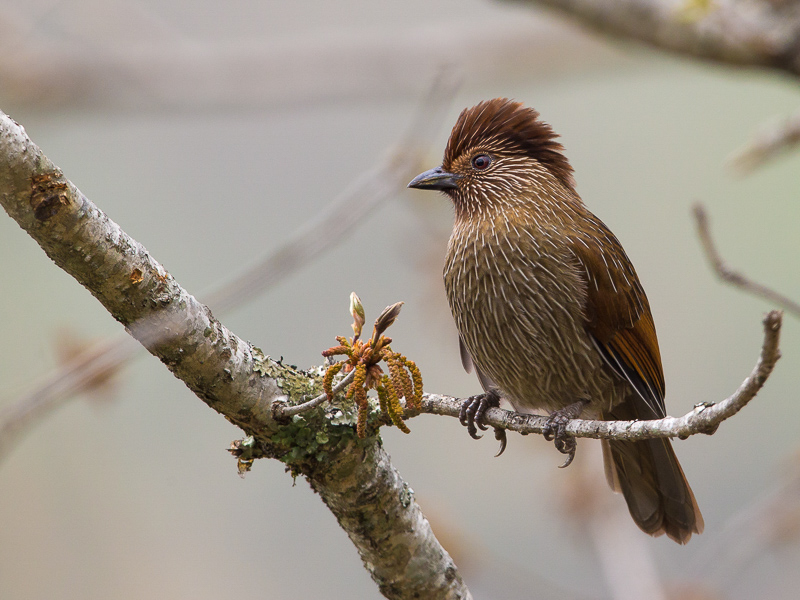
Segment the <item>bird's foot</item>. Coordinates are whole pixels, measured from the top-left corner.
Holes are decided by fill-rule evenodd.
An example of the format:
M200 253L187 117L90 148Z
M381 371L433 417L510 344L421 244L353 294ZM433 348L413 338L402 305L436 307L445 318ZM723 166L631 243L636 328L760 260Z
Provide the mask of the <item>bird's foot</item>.
M543 431L544 438L548 441L554 441L555 446L558 451L567 455L565 462L558 468L564 468L570 465L574 459L577 447L576 439L571 435L566 432L566 427L570 420L577 418L588 403L588 400L582 399L552 413L545 424Z
M477 433L477 429L484 431L488 428L483 422L484 415L487 409L493 407L499 407L500 396L495 392L489 391L484 393L467 398L462 405L459 417L460 423L467 428L469 435L474 439L479 439L483 436ZM496 456L500 456L506 448L507 442L506 430L499 428L494 428L495 437L500 443L500 449Z

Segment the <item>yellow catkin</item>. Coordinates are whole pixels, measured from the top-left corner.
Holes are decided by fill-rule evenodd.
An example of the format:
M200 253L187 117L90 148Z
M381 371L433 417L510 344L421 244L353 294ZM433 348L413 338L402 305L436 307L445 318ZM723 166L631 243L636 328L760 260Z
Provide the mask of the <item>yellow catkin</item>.
M368 413L366 404L359 407L358 411L357 430L357 434L360 439L364 439L366 436L366 424Z
M376 386L376 390L378 395L380 406L381 412L390 416L387 393L385 388L383 384L383 380L387 379L385 375L382 380L380 385Z
M413 399L407 398L407 403L410 402L415 410L419 410L421 406L423 390L423 383L421 373L414 361L406 359L405 364L411 374L414 386L414 390Z
M345 363L340 362L332 365L327 369L323 380L323 389L330 403L333 399L332 383L335 376L343 367Z
M401 405L394 386L392 385L387 385L386 388L388 399L388 409L389 415L392 421L399 429L405 433L410 433L409 429L405 424L402 418L403 413L403 409Z
M362 439L366 437L366 428L368 413L368 402L366 390L362 387L357 388L354 394L354 399L358 407L357 433L358 437Z
M326 350L321 353L323 357L329 357L339 355L347 355L349 356L351 352L349 348L344 346L336 346Z
M392 355L387 362L388 367L393 389L397 398L403 397L405 391L403 387L402 377L403 367Z
M366 367L362 364L360 364L355 367L355 373L354 378L348 389L346 396L346 398L355 398L354 394L358 392L358 390L363 390L367 372Z
M410 408L414 401L414 392L411 378L405 367L406 367L408 361L407 357L397 354L397 360L401 368L397 371L400 376L407 406Z

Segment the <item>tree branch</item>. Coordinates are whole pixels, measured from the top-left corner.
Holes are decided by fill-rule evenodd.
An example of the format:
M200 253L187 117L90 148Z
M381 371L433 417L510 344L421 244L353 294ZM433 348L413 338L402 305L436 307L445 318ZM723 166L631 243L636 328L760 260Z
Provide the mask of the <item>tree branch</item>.
M210 310L185 291L161 265L137 242L128 236L73 185L41 152L28 138L23 128L0 112L0 201L6 211L42 248L55 263L86 287L133 336L209 405L247 429L274 430L276 426L267 407L273 399L284 395L273 378L260 378L254 369L255 360L250 345L236 336L213 317Z
M401 189L410 178L419 171L418 158L427 147L432 134L441 120L459 84L458 79L441 74L429 89L402 138L383 160L363 174L285 242L258 262L205 296L206 301L219 315L232 310L280 281L342 240L344 235ZM95 344L50 374L34 389L0 412L0 460L4 457L23 432L55 408L83 390L99 373L109 373L120 369L140 352L140 346L132 342L129 336L123 334Z
M694 409L682 417L668 417L659 420L639 421L605 421L574 419L567 424L566 430L571 436L601 439L623 439L638 440L663 437L678 437L683 439L698 433L712 434L722 421L734 415L752 400L767 380L780 356L779 335L783 314L779 311L771 311L764 319L764 338L760 355L754 369L733 394L724 400L717 403L702 402L695 405ZM490 408L485 412L484 423L490 426L515 431L524 434L542 434L547 421L547 417L517 413L497 408ZM436 394L424 394L421 412L425 413L458 417L463 400Z
M0 204L39 245L56 264L85 286L128 331L157 357L203 401L258 440L259 455L282 459L294 473L305 475L357 547L365 565L386 597L395 599L430 598L472 598L449 555L436 540L411 491L392 466L377 437L357 440L351 422L335 422L319 410L281 423L273 419L269 405L278 398L299 402L309 393L320 392L320 373L302 373L271 360L228 330L133 239L79 192L28 138L21 126L0 112Z
M593 29L616 36L637 40L655 47L694 57L737 66L757 66L773 68L795 76L800 75L800 10L797 2L771 2L752 0L718 0L708 5L708 9L692 15L680 11L688 4L669 0L510 0L517 3L543 5L568 16Z
M710 232L707 214L702 204L698 203L693 206L693 212L697 223L698 235L708 260L716 274L724 281L742 289L746 292L767 300L778 305L795 316L800 318L800 304L789 298L763 285L753 281L733 269L726 263L717 250Z
M740 173L747 174L777 156L797 147L800 142L800 110L780 122L763 127L748 144L739 150L729 159L729 163Z

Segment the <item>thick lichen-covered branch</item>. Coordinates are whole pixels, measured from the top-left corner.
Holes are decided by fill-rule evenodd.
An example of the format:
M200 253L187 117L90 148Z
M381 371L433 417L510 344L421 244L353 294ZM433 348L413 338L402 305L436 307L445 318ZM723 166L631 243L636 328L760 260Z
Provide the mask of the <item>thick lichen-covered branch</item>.
M143 248L83 195L36 147L17 123L0 112L0 205L41 247L56 264L87 288L103 305L150 353L156 356L202 400L254 438L233 446L242 466L257 456L280 458L295 475L305 475L346 530L384 594L390 598L471 598L451 559L433 535L411 492L391 465L376 436L358 439L352 418L336 407L278 420L274 418L270 405L277 400L296 403L322 392L322 369L306 373L274 361L231 332L188 292Z
M0 201L6 211L41 247L56 264L89 290L132 335L210 406L246 429L272 430L276 426L268 408L273 399L284 395L275 377L263 378L255 371L256 359L251 346L224 327L209 310L179 285L164 267L76 188L41 152L28 138L23 128L0 112ZM277 372L285 369L275 363L272 367Z

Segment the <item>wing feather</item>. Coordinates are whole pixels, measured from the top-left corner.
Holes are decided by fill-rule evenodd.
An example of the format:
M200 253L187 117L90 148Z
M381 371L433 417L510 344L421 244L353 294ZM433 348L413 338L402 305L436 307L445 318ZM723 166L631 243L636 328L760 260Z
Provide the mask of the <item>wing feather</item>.
M580 266L577 271L586 276L587 302L586 310L587 328L607 364L620 376L628 381L645 402L647 408L639 418L660 418L666 415L664 404L665 384L655 327L647 298L631 263L618 240L600 220L591 215L587 221L592 231L581 231L572 236L570 247Z

